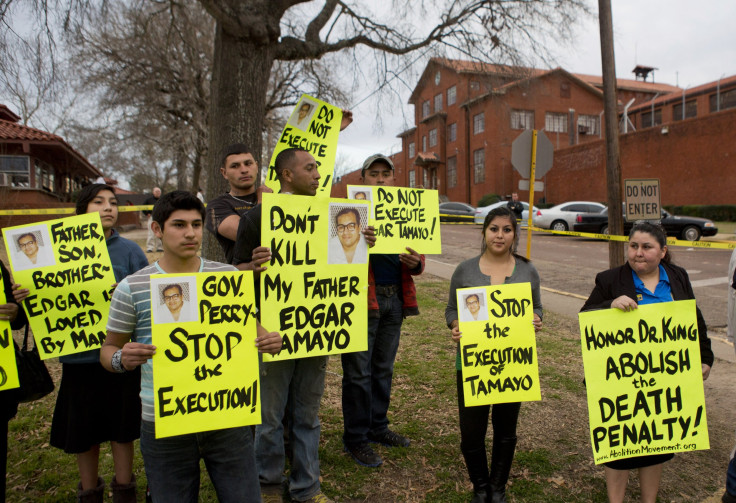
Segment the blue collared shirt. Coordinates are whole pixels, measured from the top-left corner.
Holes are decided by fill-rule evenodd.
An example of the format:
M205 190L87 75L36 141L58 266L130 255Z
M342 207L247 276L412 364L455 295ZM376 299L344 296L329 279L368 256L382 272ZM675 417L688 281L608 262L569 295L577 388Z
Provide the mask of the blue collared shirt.
M669 279L664 267L660 264L659 267L659 281L654 291L654 292L649 291L638 276L635 271L632 270L632 274L635 287L637 304L641 305L673 301Z

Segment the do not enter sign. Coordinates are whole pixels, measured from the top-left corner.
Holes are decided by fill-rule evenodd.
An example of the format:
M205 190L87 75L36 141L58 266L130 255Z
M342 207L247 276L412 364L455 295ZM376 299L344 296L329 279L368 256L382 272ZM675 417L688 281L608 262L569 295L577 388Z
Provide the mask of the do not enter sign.
M657 220L661 219L661 209L660 200L659 179L627 179L625 182L625 217L627 221L646 220Z

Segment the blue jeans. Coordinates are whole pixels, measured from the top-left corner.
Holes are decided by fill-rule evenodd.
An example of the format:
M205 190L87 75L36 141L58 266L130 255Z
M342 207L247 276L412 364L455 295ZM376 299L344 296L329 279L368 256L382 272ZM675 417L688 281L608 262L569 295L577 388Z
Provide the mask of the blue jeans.
M155 439L154 423L147 421L141 421L140 447L143 457L146 475L154 503L197 503L200 483L200 459L204 459L206 467L217 494L218 502L251 502L256 503L261 501L256 470L252 434L249 427L240 427Z
M320 435L319 408L324 389L324 380L328 356L318 356L306 358L260 363L261 382L261 402L262 424L256 426L255 448L260 483L264 485L282 484L285 461L283 427L283 419L288 401L290 417L288 423L291 427L289 438L293 453L289 481L289 491L293 500L306 500L320 492L320 472L318 451Z
M728 465L727 472L726 489L729 494L736 497L736 457L732 458Z
M342 400L344 427L343 441L346 445L354 446L368 441L368 434L378 434L387 431L389 423L387 413L390 402L392 379L395 359L399 345L400 332L403 320L403 309L401 297L396 293L389 297L378 295L379 317L368 317L368 351L342 354L343 379Z

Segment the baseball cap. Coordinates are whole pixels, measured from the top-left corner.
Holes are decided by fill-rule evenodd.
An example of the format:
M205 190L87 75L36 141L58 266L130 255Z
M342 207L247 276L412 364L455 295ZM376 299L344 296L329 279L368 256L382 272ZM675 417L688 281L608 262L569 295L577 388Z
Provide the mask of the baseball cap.
M364 161L361 172L361 176L364 176L366 170L370 168L372 164L380 161L388 165L393 172L395 169L393 163L390 158L382 154L374 154L369 157Z

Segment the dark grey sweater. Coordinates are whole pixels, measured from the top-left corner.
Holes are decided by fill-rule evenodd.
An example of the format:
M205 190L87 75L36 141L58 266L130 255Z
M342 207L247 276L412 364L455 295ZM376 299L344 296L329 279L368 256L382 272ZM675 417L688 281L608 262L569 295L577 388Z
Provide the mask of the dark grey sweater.
M456 290L460 288L491 285L491 278L481 272L479 265L480 255L467 260L458 265L451 279L449 296L445 314L448 328L454 320L459 320ZM542 309L539 274L532 264L516 257L516 265L511 276L505 279L504 284L531 282L533 310L542 319Z

